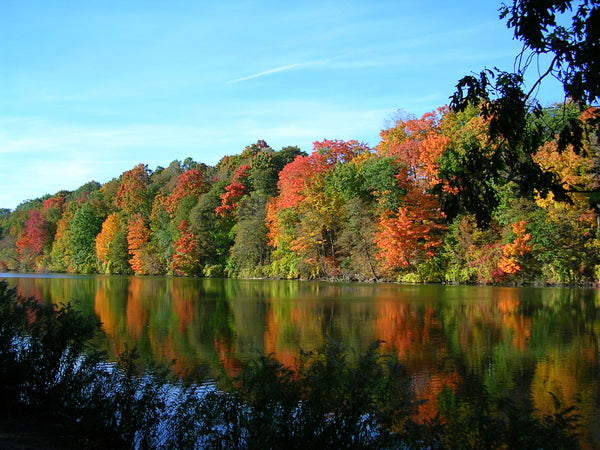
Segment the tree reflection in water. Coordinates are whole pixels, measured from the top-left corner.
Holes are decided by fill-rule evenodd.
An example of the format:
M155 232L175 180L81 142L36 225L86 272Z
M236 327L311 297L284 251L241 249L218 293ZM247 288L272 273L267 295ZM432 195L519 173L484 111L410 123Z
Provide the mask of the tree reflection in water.
M394 353L409 370L417 397L428 401L419 407L419 420L430 420L440 412L440 402L448 392L473 397L483 388L490 396L509 395L540 415L555 412L556 400L563 406L575 406L591 436L597 433L599 387L598 366L600 319L600 303L597 289L488 287L484 286L444 286L364 285L281 281L202 279L156 277L125 277L19 276L11 275L6 279L26 296L34 295L57 304L77 299L83 312L99 316L105 335L100 344L116 355L128 346L136 345L144 358L166 364L175 359L174 371L190 374L196 366L208 367L211 373L239 374L244 365L259 354L269 354L294 370L299 349L310 350L324 344L326 336L340 340L357 352L364 352L373 341L383 340L382 350Z

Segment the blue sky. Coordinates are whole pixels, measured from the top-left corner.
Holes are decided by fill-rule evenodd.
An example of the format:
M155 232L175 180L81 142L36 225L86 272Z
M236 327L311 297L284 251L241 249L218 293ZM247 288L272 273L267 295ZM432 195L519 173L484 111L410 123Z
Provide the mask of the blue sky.
M316 139L356 139L374 146L379 142L379 133L398 109L417 117L447 103L459 78L487 66L510 70L521 47L497 15L500 2L490 1L271 1L224 1L220 2L144 0L110 1L2 0L0 10L0 208L13 208L23 201L65 189L72 190L91 180L106 182L141 162L153 169L189 157L213 166L225 155L237 154L261 138L276 150L292 144L309 153ZM556 85L538 93L545 104L562 100Z

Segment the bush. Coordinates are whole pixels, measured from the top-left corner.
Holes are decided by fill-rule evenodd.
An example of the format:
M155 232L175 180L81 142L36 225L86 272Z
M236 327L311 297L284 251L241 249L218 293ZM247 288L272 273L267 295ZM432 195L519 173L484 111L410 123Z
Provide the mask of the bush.
M224 267L220 264L216 264L212 265L208 264L206 265L205 265L202 271L202 275L205 277L210 278L220 278L224 276L225 271Z
M319 349L309 352L300 352L297 371L291 370L269 356L261 356L253 361L239 377L233 380L229 390L237 401L248 409L241 417L241 431L250 448L389 448L398 437L391 432L400 426L414 410L409 376L404 367L393 357L383 355L379 350L379 341L352 362L349 358L351 354L340 342L329 341Z

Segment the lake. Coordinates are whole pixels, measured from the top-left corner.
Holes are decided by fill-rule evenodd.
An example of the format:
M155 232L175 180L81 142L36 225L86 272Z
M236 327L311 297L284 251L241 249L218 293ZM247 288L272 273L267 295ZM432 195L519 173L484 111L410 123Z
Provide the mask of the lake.
M354 284L290 281L174 278L167 277L83 276L38 274L30 275L7 273L0 276L26 296L34 296L52 303L78 302L78 308L87 314L95 314L102 323L103 334L98 343L114 356L135 343L145 358L163 363L175 360L174 371L188 375L197 369L204 373L238 373L247 361L261 353L272 354L283 363L293 366L299 348L310 350L324 343L327 337L342 341L355 351L364 351L373 341L382 340L383 350L395 353L410 371L417 397L428 401L419 408L420 419L433 418L438 410L438 396L445 387L471 395L484 388L491 394L503 393L530 403L541 413L552 414L556 398L564 406L575 405L584 425L586 447L600 447L600 291L596 289L376 284Z

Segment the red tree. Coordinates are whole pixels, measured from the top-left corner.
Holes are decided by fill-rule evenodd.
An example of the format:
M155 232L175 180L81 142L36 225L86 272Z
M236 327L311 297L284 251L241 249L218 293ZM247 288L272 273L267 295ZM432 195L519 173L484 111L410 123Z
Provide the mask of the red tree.
M29 267L33 265L35 259L43 253L44 247L48 240L48 224L43 218L40 210L32 209L30 213L23 230L19 235L16 242L17 251L23 264Z
M204 175L201 170L194 168L196 169L191 169L179 175L177 179L177 184L170 196L165 199L165 205L167 210L170 214L174 214L179 204L180 200L190 195L194 195L198 196L204 192L206 184L204 179Z
M250 171L250 166L248 163L237 168L234 173L231 183L225 188L225 193L221 194L221 204L215 211L217 215L223 217L236 212L242 197L248 193L248 187L247 187Z
M450 143L450 139L442 133L442 119L449 109L440 107L438 110L424 114L420 119L399 119L392 128L381 131L381 141L378 147L379 153L385 156L396 156L408 170L411 177L415 180L425 180L430 185L441 183L438 177L439 167L438 162L442 154Z
M171 267L175 275L182 276L196 275L199 267L199 260L196 243L196 239L193 233L188 230L188 223L183 219L178 227L181 234L179 238L174 245L174 253L172 257Z

